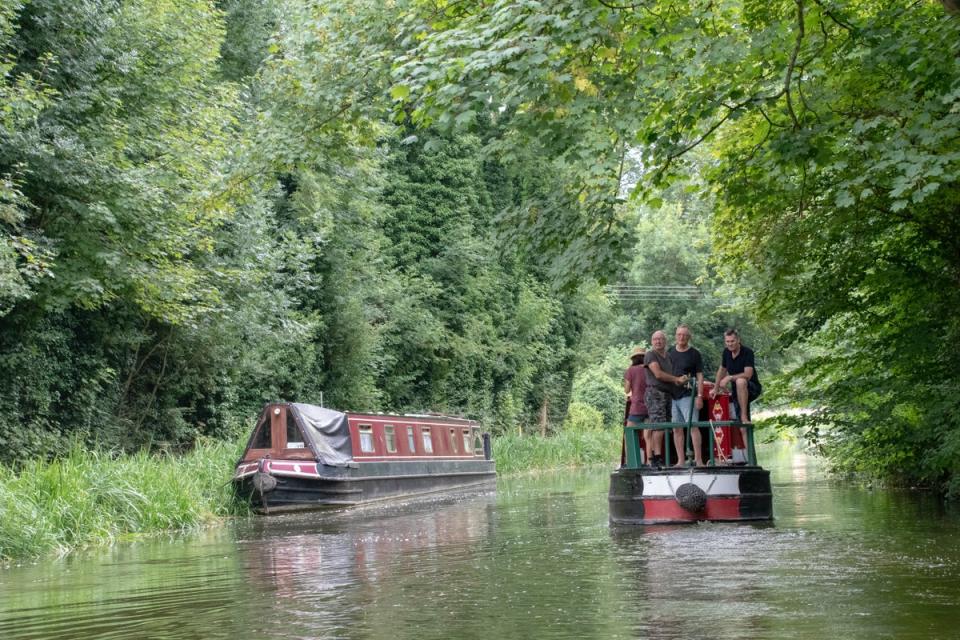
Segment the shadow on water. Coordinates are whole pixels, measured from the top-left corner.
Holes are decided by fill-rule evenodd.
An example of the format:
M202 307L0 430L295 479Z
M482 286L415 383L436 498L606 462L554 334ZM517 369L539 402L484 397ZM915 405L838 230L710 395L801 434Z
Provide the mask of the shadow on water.
M219 529L123 546L0 571L0 633L5 638L410 638L823 638L953 638L960 613L960 515L931 496L854 488L826 481L813 460L790 448L762 450L762 459L774 474L775 524L707 524L680 526L610 527L607 522L608 470L569 471L500 479L496 492L466 493L361 509L241 520Z

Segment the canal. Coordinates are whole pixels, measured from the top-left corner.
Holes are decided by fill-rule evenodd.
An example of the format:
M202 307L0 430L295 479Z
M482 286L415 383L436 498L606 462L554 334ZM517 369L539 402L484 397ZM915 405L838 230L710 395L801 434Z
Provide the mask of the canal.
M760 451L761 462L773 471L776 523L761 526L721 524L613 529L607 525L607 471L592 470L500 479L496 492L439 498L408 504L332 513L249 519L214 529L80 553L65 559L0 569L0 638L364 638L389 640L467 638L806 638L959 638L960 629L960 512L924 494L862 489L828 482L813 460L792 449L779 447Z

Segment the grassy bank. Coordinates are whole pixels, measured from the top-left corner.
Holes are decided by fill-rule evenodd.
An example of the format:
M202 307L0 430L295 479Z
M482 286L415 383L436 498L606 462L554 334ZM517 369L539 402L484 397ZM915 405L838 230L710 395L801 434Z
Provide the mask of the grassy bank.
M185 455L150 454L145 452L129 455L86 451L76 446L66 457L50 462L31 462L17 472L0 466L0 560L7 561L62 554L87 546L106 544L132 536L197 527L246 510L234 500L228 478L246 440L242 442L203 441ZM531 470L613 463L619 455L620 432L612 430L562 433L549 437L504 435L493 438L493 450L499 473L506 474Z
M621 430L608 430L573 432L562 432L545 438L538 436L499 435L493 439L493 454L497 464L497 472L505 474L540 469L550 469L566 467L611 464L619 461L621 437Z
M66 553L80 547L109 543L133 535L189 528L209 523L244 508L234 502L228 481L241 448L236 442L200 442L190 453L182 455L149 454L119 455L87 451L76 447L64 458L50 462L32 462L16 472L0 467L0 559L11 560Z

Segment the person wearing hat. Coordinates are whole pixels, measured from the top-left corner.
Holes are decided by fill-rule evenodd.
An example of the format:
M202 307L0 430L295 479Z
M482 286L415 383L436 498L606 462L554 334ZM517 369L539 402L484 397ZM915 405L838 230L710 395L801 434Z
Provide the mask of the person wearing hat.
M634 348L630 356L631 366L625 370L623 379L624 383L624 388L629 406L627 413L627 424L639 425L646 421L648 413L645 403L646 379L643 361L645 356L645 350L639 346ZM649 442L646 436L645 441Z

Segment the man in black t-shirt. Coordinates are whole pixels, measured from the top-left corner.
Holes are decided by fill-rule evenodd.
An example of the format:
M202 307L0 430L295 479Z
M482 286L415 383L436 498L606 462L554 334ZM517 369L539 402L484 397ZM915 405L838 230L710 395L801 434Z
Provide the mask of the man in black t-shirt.
M692 419L696 420L702 407L702 398L699 393L703 383L703 363L701 353L690 345L691 331L687 325L681 324L675 330L675 345L669 349L668 354L673 364L673 373L697 379L697 395L691 398L693 391L690 387L682 387L680 392L672 398L672 421L687 424ZM699 427L692 427L691 432L691 439L694 452L696 466L703 466L702 443L701 433ZM682 466L685 462L685 428L672 429L676 451L680 452L677 466Z
M731 402L736 409L738 419L742 422L750 422L750 403L761 395L762 389L756 370L754 352L749 348L741 344L738 332L734 329L728 329L724 335L725 349L722 356L722 363L717 373L716 384L711 392L713 398L721 388L726 389L733 385ZM744 432L744 443L747 436Z

